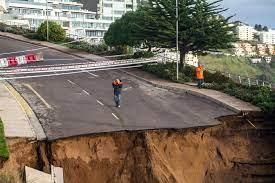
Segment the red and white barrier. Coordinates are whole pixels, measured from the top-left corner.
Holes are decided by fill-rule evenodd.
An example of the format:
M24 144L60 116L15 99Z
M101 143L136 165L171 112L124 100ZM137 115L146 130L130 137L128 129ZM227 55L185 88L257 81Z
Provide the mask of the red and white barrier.
M43 60L43 58L42 54L27 54L29 55L25 55L14 57L0 58L0 68L3 67L14 67L19 65L28 64L41 61Z

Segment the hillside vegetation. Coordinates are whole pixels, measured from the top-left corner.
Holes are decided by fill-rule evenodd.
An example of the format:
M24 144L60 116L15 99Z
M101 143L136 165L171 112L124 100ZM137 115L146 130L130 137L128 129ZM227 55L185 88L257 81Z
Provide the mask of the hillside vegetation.
M208 55L204 56L199 56L199 60L203 65L207 68L205 69L218 71L226 73L230 73L234 75L240 75L240 76L256 78L262 79L270 81L275 82L275 63L271 64L262 63L260 64L251 64L248 59L242 57L238 58L239 57L225 56L219 56Z

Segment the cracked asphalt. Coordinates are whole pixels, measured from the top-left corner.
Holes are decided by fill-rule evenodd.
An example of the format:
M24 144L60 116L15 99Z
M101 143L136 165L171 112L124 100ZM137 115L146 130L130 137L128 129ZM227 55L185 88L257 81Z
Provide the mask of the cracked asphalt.
M46 77L15 80L9 80L31 106L36 114L49 140L81 135L107 132L129 130L166 129L178 129L194 127L210 126L219 124L216 117L234 114L234 112L205 99L200 98L184 93L174 93L167 90L154 87L135 78L117 70L108 71L88 72L69 75ZM38 46L2 37L0 39L0 58L20 55L24 53L17 53L2 55L1 54L11 52L38 48ZM53 50L46 49L42 51L46 61L32 65L41 65L84 62L83 60L75 58L67 54ZM121 78L124 83L122 95L122 104L121 108L116 108L113 101L112 81L116 78Z

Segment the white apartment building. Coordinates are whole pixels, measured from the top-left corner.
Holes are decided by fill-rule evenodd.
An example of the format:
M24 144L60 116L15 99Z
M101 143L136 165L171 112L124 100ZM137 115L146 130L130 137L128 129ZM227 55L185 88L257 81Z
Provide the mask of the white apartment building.
M0 0L0 15L4 13L6 9L5 0Z
M76 35L82 37L88 37L93 42L98 42L103 39L104 34L108 29L110 24L116 19L121 17L125 12L135 10L137 5L136 4L136 0L99 0L98 12L94 12L83 9L83 4L76 2L73 0L6 0L6 5L9 15L12 16L17 17L17 19L28 20L31 28L38 28L42 22L48 19L50 21L56 21L65 29L67 34L71 35Z
M260 40L262 43L269 44L275 44L275 30L270 30L267 32L260 32Z
M129 11L132 11L136 10L137 6L137 0L99 0L99 1L97 5L97 12L100 17L100 19L104 20L113 21L120 18L122 15Z
M246 25L240 25L238 26L237 26L236 30L238 38L243 41L252 41L254 38L254 33L255 31L253 27Z

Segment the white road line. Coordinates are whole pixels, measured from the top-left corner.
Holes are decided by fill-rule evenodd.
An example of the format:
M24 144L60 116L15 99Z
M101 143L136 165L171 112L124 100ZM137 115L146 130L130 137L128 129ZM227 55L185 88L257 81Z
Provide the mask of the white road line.
M83 89L82 91L88 95L90 95L90 93Z
M68 82L74 85L75 85L77 84L69 80L67 80Z
M97 77L99 76L88 71L87 72L87 73L95 77Z
M46 106L49 110L50 109L52 108L40 94L30 85L28 84L23 84L26 86L41 100Z
M118 121L119 119L113 112L112 114Z
M97 103L98 103L103 106L104 106L104 104L98 100L97 99Z

